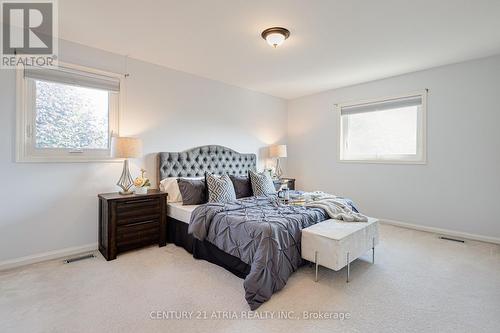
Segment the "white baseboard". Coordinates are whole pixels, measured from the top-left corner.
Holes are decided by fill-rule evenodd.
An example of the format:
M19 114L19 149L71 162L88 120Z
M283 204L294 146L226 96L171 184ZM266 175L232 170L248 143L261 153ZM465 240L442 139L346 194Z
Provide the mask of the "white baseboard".
M59 250L50 251L38 254L17 258L4 261L0 262L0 271L3 270L10 269L39 262L56 259L83 253L87 252L91 252L97 250L97 243L94 243L81 246L72 247Z
M62 249L13 259L0 262L0 271L40 262L66 257L75 255L87 252L96 251L98 247L96 243ZM450 236L485 242L497 244L500 244L500 238L467 233L445 229L412 224L393 220L378 218L381 223L392 225L400 227Z
M426 226L413 224L397 221L385 219L378 219L382 223L392 225L400 227L422 231L434 233L449 236L485 242L497 244L500 244L500 238L480 235L462 232L445 229Z

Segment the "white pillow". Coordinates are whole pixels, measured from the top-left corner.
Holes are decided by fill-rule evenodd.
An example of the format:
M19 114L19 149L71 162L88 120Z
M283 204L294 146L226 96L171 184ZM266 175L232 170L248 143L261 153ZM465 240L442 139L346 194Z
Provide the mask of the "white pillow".
M178 184L177 179L179 178L192 179L204 179L204 177L167 177L160 182L160 191L168 193L168 202L176 203L177 202L182 202L182 198L180 190Z
M168 202L182 202L182 199L180 191L178 186L177 179L179 177L170 177L163 179L160 183L160 191L168 193L168 199L167 197Z

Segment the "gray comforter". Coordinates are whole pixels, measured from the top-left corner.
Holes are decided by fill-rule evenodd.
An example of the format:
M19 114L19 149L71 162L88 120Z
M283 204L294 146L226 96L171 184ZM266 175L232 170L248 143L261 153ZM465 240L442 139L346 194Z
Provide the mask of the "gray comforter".
M192 213L189 227L189 231L196 239L208 241L227 253L231 254L251 266L250 272L244 280L245 296L250 307L253 311L270 298L274 292L282 289L285 285L289 276L298 269L302 262L300 251L301 229L324 220L328 218L324 210L317 208L309 208L294 206L288 206L280 204L275 197L254 197L242 199L232 203L221 204L213 203L206 204L196 208Z

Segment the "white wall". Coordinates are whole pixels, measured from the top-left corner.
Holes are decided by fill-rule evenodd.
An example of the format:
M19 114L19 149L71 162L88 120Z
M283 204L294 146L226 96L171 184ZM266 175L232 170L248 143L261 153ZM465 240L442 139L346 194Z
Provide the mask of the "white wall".
M438 68L322 93L288 102L288 130L286 103L280 99L135 60L128 60L127 101L121 124L121 135L139 135L144 141L145 159L134 162L133 168L135 175L140 166L146 166L150 176L155 177L154 154L159 151L177 151L200 145L219 144L228 146L238 151L259 153L269 144L286 141L288 137L287 175L297 177L298 187L310 190L322 189L353 198L364 212L377 217L500 238L500 176L498 171L500 163L500 56L486 59ZM15 127L15 76L13 71L0 70L0 173L1 177L0 206L0 262L50 251L97 243L97 193L113 191L122 166L118 163L84 163L34 164L14 162ZM428 110L428 165L387 165L338 163L336 158L337 136L337 121L333 104L409 92L429 87ZM124 57L66 42L60 44L62 61L118 72L125 72Z
M260 153L263 147L276 142L286 142L286 103L280 99L135 60L129 60L126 99L126 106L121 119L121 135L136 135L144 140L145 159L134 162L133 173L137 175L139 166L146 166L150 177L156 176L154 154L159 151L179 151L196 146L211 144L223 145L244 153ZM118 190L114 185L121 172L122 165L118 163L85 163L41 164L15 163L15 73L10 70L0 70L0 242L0 262L7 260L60 249L97 243L97 193ZM60 45L60 59L63 61L121 73L125 72L125 58L120 56L62 41Z
M350 197L356 201L363 213L381 218L492 237L500 237L500 56L446 66L322 93L290 101L288 105L288 165L289 175L297 178L298 186L310 190L319 189ZM417 91L426 88L430 89L428 97L427 141L428 161L426 165L365 164L339 163L336 154L338 143L338 119L333 105L337 103L383 97Z

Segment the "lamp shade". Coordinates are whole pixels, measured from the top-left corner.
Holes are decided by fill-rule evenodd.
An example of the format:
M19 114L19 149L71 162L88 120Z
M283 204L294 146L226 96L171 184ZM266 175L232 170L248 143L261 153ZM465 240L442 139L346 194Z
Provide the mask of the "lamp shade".
M112 137L111 148L111 153L112 157L119 158L136 158L141 157L142 153L142 142L140 139L131 137Z
M274 145L269 147L269 156L271 157L278 158L287 157L287 146L285 145Z

